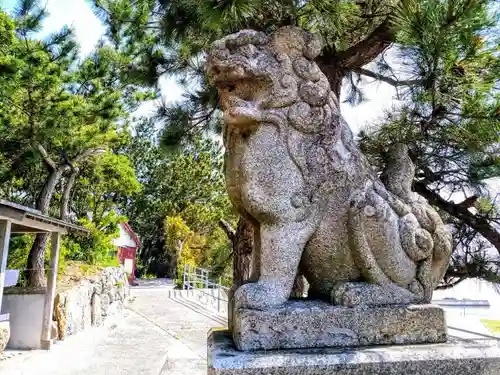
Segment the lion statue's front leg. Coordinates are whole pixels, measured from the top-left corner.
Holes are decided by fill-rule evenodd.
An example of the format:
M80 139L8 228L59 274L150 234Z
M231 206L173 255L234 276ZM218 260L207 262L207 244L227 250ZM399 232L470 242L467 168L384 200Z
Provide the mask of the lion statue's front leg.
M254 252L258 260L254 265L258 281L241 286L234 294L234 305L255 309L266 309L281 305L289 298L302 254L306 243L316 228L318 220L317 207L306 193L306 185L300 171L290 159L282 157L286 152L286 144L279 135L279 131L274 124L263 124L257 129L252 130L242 138L242 129L234 129L231 135L233 143L245 142L245 148L238 153L239 157L238 162L231 170L225 172L229 182L237 178L240 184L228 192L234 204L257 222L255 246Z

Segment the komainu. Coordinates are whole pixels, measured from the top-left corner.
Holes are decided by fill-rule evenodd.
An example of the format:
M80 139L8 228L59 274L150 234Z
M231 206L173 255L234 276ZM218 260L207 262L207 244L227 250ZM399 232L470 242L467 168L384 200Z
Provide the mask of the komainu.
M380 305L430 302L434 290L448 266L452 247L451 237L437 212L422 198L411 191L414 169L405 145L394 144L391 159L380 180L357 147L349 128L340 115L339 104L325 76L314 61L322 49L321 38L295 27L283 27L271 35L249 30L244 30L215 42L208 56L207 73L218 90L224 115L225 170L228 194L239 211L254 223L256 238L254 282L243 285L235 292L234 299L237 306L263 310L279 306L289 299L294 280L299 270L310 284L309 295L330 299L336 304L350 306L361 304Z

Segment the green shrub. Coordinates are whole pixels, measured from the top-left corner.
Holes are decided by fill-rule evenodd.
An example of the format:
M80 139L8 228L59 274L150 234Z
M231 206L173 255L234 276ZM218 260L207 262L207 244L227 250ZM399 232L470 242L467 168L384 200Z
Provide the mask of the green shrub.
M119 266L116 247L112 241L119 236L118 224L126 219L115 212L108 212L101 220L99 226L87 219L80 220L80 224L89 229L89 234L85 235L72 234L67 236L65 246L69 249L66 253L67 259L84 262L84 263L106 267L111 266Z

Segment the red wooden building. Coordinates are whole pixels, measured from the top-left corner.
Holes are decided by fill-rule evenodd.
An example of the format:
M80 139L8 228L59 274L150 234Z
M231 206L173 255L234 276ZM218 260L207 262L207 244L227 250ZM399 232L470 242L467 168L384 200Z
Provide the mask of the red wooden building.
M133 230L128 223L124 222L119 224L120 237L114 240L114 244L118 247L118 257L121 263L124 267L127 273L129 273L129 281L130 285L136 285L135 280L136 260L137 252L140 246L140 243L136 233Z

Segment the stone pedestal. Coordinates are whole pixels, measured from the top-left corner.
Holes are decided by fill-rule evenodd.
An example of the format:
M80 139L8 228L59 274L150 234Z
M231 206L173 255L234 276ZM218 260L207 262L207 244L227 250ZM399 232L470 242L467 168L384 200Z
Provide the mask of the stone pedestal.
M4 315L0 315L0 354L5 348L10 338L10 330L9 315L7 314L2 314Z
M265 311L238 309L233 312L232 328L235 345L240 350L262 350L308 348L353 347L375 345L438 343L447 342L447 330L444 313L441 307L432 305L412 305L377 307L361 306L351 308L333 305L326 302L314 300L291 300L282 307Z
M238 351L234 346L229 331L210 331L208 341L208 375L351 375L500 375L500 340L464 340L456 339L440 344L404 345L378 346L354 348L306 349L297 349L245 352Z

